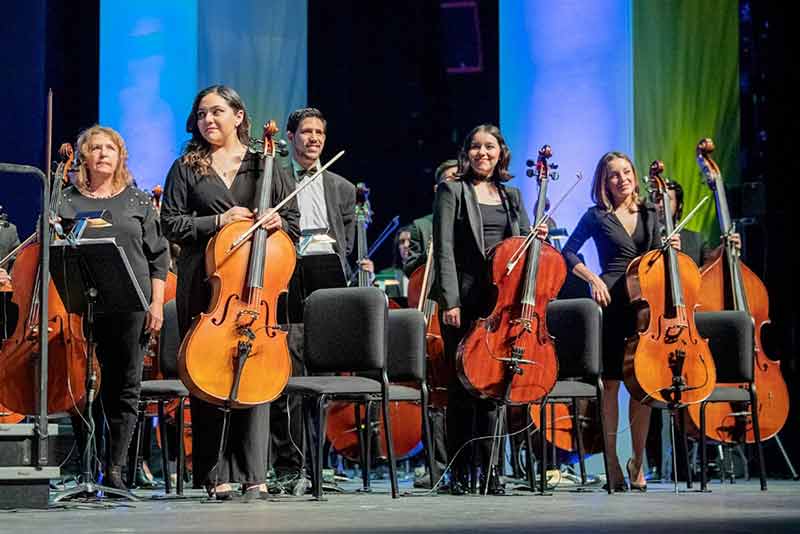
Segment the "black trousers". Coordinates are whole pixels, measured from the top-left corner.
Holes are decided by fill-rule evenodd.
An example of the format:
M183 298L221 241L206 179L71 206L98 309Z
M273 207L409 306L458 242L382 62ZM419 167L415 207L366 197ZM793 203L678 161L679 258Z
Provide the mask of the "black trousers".
M453 473L456 477L468 475L474 466L481 466L486 473L490 466L492 437L494 432L499 408L493 401L481 399L468 392L456 376L448 389L448 407L446 413L447 452L449 460L453 461ZM461 314L461 328L455 328L444 324L440 317L445 356L455 365L455 357L459 342L467 332L477 314L466 312L462 307ZM461 449L467 442L476 437L488 437L473 442Z
M193 475L194 488L225 483L242 483L250 485L263 483L266 477L266 452L269 433L269 403L247 409L233 409L230 415L227 444L218 462L218 456L223 427L224 413L220 407L212 405L192 396L190 402L192 419ZM176 297L176 303L180 335L184 338L191 325L193 318L206 310L210 299L210 289L206 281L202 260L202 252L198 252L200 259L189 257L184 259L179 268L182 275L179 279ZM190 273L192 267L198 270Z
M270 435L271 449L270 462L279 478L284 476L298 474L302 467L302 456L300 452L304 448L303 437L303 423L302 400L300 396L283 394L272 402L270 414ZM292 365L292 376L303 376L305 372L303 356L304 344L304 328L302 323L293 323L289 325L288 344Z
M269 432L269 420L270 404L264 404L248 409L231 409L227 446L219 458L219 448L222 432L224 413L220 407L205 402L192 396L190 403L192 417L193 473L193 484L195 488L225 483L240 483L251 485L263 483L266 477L266 445Z
M143 332L145 312L101 315L95 318L94 330L93 334L96 345L95 353L100 366L100 384L99 397L93 404L96 437L106 436L105 455L108 464L119 466L126 465L127 454L136 424L145 346L145 339ZM85 444L85 425L80 417L72 417L73 424L81 449Z

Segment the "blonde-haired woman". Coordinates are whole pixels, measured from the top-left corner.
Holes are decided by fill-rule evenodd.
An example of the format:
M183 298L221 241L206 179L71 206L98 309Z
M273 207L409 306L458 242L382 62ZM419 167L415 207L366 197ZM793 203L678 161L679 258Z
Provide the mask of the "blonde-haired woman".
M74 184L63 190L58 213L63 220L74 219L80 212L105 210L110 215L112 226L104 228L87 228L82 237L91 238L114 237L125 253L149 306L147 311L123 313L110 313L97 316L95 320L94 336L97 343L96 352L102 373L102 385L99 402L95 404L96 429L108 429L104 485L126 490L121 474L136 422L144 353L144 332L160 330L163 319L164 282L168 268L168 244L161 231L158 216L147 194L133 186L133 178L127 166L128 155L123 138L111 128L96 125L80 133L77 143L79 165ZM73 419L76 429L80 435L80 419Z
M654 205L640 198L638 175L631 159L621 152L608 152L599 159L595 170L591 196L595 204L585 212L563 249L563 254L571 271L589 284L593 299L603 307L603 360L602 373L604 388L602 411L609 434L606 441L609 472L607 476L609 485L616 491L625 491L627 487L616 451L616 431L618 423L618 398L626 339L636 332L635 313L627 293L625 272L629 263L638 256L660 245L661 225ZM626 464L631 489L645 492L646 486L643 465L646 438L649 425L650 407L631 398L629 410L633 455ZM589 237L593 239L597 249L602 272L598 276L586 266L578 252ZM680 248L680 241L677 235L672 243L675 248Z

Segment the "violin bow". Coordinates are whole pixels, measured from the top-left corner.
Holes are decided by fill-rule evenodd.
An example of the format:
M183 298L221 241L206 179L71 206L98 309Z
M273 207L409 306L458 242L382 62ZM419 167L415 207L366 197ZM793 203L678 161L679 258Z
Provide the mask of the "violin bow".
M315 180L329 167L345 153L343 149L332 158L313 175L303 180L301 184L290 194L265 214L257 219L246 231L233 242L226 253L226 257L230 254L250 238L250 237L272 214L276 212Z

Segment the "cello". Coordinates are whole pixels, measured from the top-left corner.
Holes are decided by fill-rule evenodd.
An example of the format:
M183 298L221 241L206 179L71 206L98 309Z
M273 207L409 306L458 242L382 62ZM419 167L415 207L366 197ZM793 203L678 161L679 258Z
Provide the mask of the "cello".
M351 406L351 402L337 401L329 404L326 417L326 436L333 448L346 458L355 461L360 458L361 450L359 437L367 420L367 407L360 403ZM394 451L401 460L416 448L422 437L422 414L420 405L407 402L389 402L389 416L392 422L392 440ZM367 228L371 221L372 212L368 197L371 190L363 183L358 183L356 193L356 251L359 261L369 257L369 250L366 233ZM375 410L369 410L369 423L370 431L380 433L383 427L383 414ZM368 287L370 283L370 273L360 269L357 274L358 287ZM380 455L386 456L384 440L371 440L378 443ZM382 237L390 235L384 231ZM376 241L372 248L380 244Z
M250 221L239 221L223 226L208 243L205 256L212 294L208 310L196 318L179 349L178 364L179 376L193 395L209 403L228 408L248 408L271 401L281 394L292 372L287 342L287 332L278 326L277 303L280 296L285 293L296 264L295 246L288 235L280 229L269 234L260 224L254 230ZM263 170L257 189L257 209L259 216L270 211L273 169L277 145L273 137L279 131L273 120L264 126ZM245 233L252 237L243 241Z
M624 382L632 397L641 402L652 406L672 409L686 405L698 404L710 395L716 385L716 370L707 340L701 337L695 325L694 311L698 304L701 281L699 269L689 256L674 249L665 238L661 247L650 251L632 261L627 268L626 281L630 300L636 308L637 327L638 333L626 340L623 368ZM650 165L649 178L652 194L662 199L665 213L672 213L666 180L661 176L665 166L658 160ZM674 233L671 217L664 217L667 236Z
M433 241L428 244L426 263L415 269L409 279L408 288L408 301L409 307L416 308L424 314L426 325L426 356L427 364L426 369L428 386L430 390L430 405L441 409L447 406L447 389L455 372L453 367L444 356L444 347L438 315L438 306L435 300L429 298L432 285Z
M739 251L728 237L735 231L729 212L724 183L719 167L710 155L715 148L712 139L701 139L697 146L697 161L707 185L713 190L716 198L718 220L723 241L717 252L715 259L701 269L701 304L705 310L735 310L747 312L753 319L755 327L754 336L754 372L753 379L758 395L758 416L761 440L766 440L776 435L787 421L790 401L787 386L783 379L779 361L773 360L766 355L761 344L761 328L769 322L769 296L765 286L758 276L741 261ZM738 403L712 403L706 406L707 437L715 441L725 443L754 443L755 439L751 414ZM700 429L699 406L689 407L690 420Z
M466 389L483 398L495 399L506 404L530 404L547 395L554 385L558 374L558 364L553 339L546 330L546 306L558 293L566 278L567 271L564 257L553 247L544 241L527 237L507 237L490 252L492 282L497 291L497 298L489 317L478 319L459 345L456 357L459 376ZM548 160L552 155L551 146L545 145L539 150L536 168L539 190L535 221L539 223L544 218L547 184L551 176ZM515 268L527 243L530 243L525 257L524 268ZM530 233L535 232L536 223Z
M14 266L14 289L12 301L19 308L19 319L13 334L0 346L0 402L12 411L24 414L36 413L36 384L34 359L39 351L39 325L40 307L39 292L41 247L39 242L32 239L18 252ZM82 316L67 311L51 279L48 288L48 366L47 413L81 411L86 395L87 342L84 336ZM65 142L58 150L62 158L55 171L49 205L50 214L57 214L63 186L69 182L69 173L73 163L74 153L71 145ZM95 359L93 367L99 381L99 365Z

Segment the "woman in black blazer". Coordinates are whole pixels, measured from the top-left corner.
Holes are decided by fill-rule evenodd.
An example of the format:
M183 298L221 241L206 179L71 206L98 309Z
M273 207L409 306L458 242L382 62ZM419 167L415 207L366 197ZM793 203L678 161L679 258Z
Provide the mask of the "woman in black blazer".
M508 171L511 153L497 126L485 124L473 129L465 139L459 154L459 171L455 180L441 182L437 189L433 218L435 280L433 293L438 299L446 357L455 365L455 355L459 343L475 319L487 315L492 306L487 258L491 248L507 237L527 234L531 228L519 189L503 185L512 177ZM480 440L479 445L471 444L458 452L471 438L493 435L498 407L494 402L473 397L455 377L449 388L447 419L448 456L454 459L451 481L451 493L465 494L474 467L481 465L483 474L492 473L489 485L489 493L502 493L502 488L494 466L489 465L491 439ZM542 238L547 234L546 224L536 230Z

